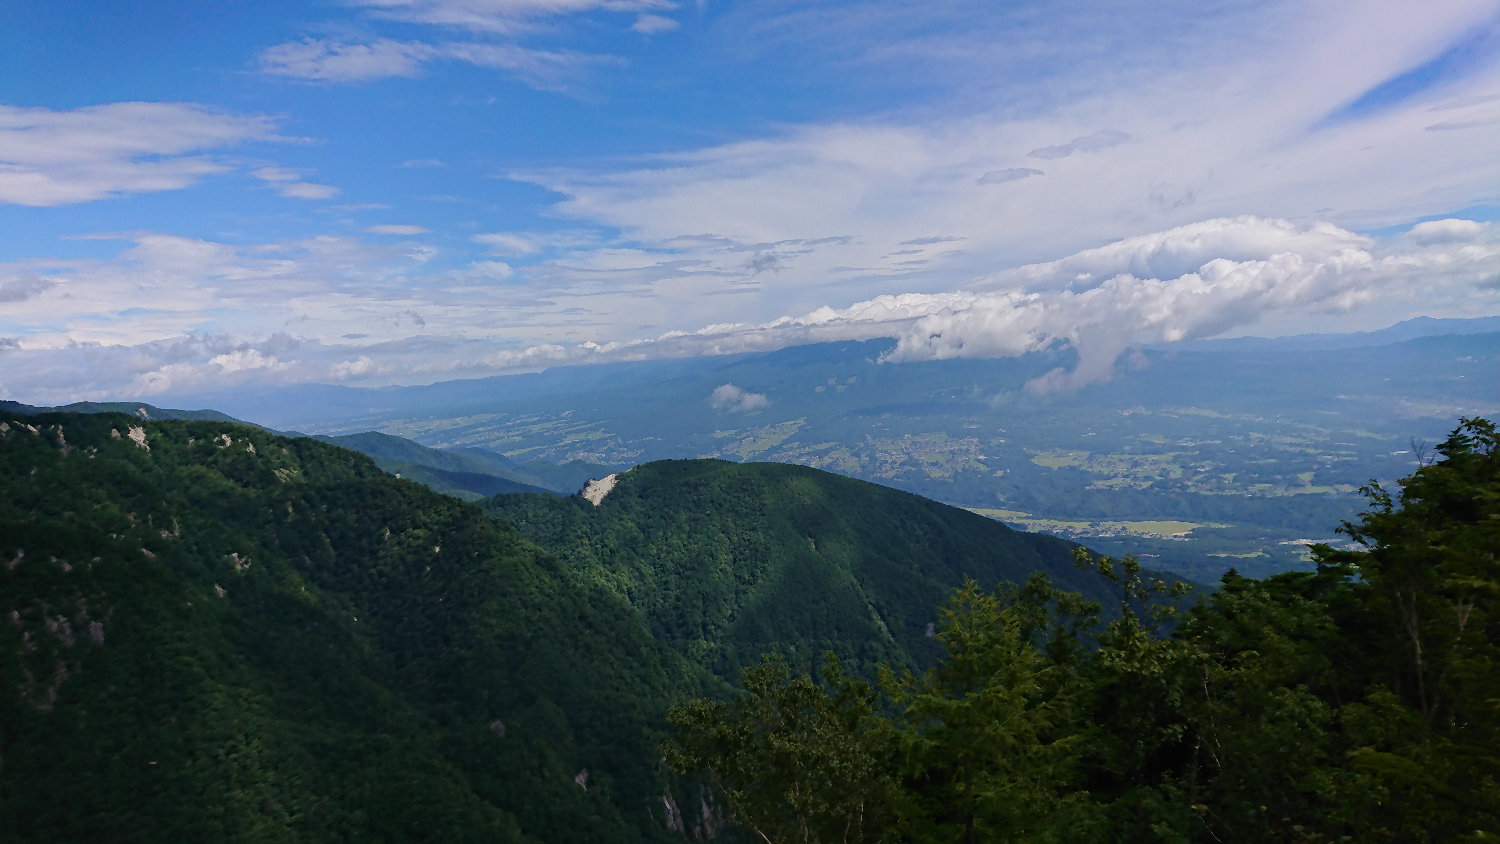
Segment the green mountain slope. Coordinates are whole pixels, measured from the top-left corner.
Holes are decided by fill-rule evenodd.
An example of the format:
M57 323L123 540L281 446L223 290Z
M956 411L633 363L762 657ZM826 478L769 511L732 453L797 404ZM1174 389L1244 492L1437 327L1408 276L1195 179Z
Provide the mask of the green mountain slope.
M925 663L937 652L928 630L942 601L969 575L988 588L1003 580L1022 582L1032 571L1045 571L1057 585L1103 599L1103 581L1074 567L1070 543L1049 536L1019 532L984 517L897 490L801 466L769 463L740 464L716 460L668 460L643 465L616 476L616 484L597 507L582 497L505 495L482 505L555 554L587 580L617 594L635 607L658 639L721 676L737 679L739 670L774 649L803 664L830 648L863 669L876 662Z
M663 816L670 781L658 765L660 712L671 702L714 683L657 642L615 598L577 580L532 545L475 507L385 474L362 455L315 441L217 422L153 422L116 414L0 414L0 841L681 841Z

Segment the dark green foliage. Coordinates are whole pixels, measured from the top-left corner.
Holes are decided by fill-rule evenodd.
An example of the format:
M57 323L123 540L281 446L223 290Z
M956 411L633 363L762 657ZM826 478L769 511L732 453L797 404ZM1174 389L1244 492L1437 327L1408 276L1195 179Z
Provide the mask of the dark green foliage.
M845 675L836 656L829 654L823 672L831 694L807 677L793 680L784 661L774 654L744 672L742 682L746 694L732 704L700 699L673 711L672 720L684 742L664 747L665 760L681 771L708 770L712 781L727 797L734 817L767 844L807 841L870 841L891 824L887 808L895 791L895 779L888 774L891 753L889 735L872 731L875 696L868 685Z
M733 678L767 651L782 653L791 663L807 667L817 655L832 649L856 672L872 676L875 663L928 664L938 649L931 630L940 601L969 576L987 584L1023 580L1038 570L1071 589L1100 598L1107 583L1072 566L1071 544L1048 536L1018 532L992 520L901 491L805 467L770 463L738 464L714 459L649 463L618 475L616 485L597 508L582 497L500 496L484 506L564 561L585 579L615 593L637 609L657 639L724 677Z
M1079 711L1078 698L1082 688L1068 661L1049 660L1034 645L1037 604L1026 601L1016 589L985 595L972 580L956 593L943 611L941 641L947 653L924 677L883 671L882 681L891 714L890 735L902 788L896 794L894 815L904 835L923 841L1041 841L1063 839L1090 825L1085 798L1067 789L1076 778L1076 760L1081 737L1073 726ZM1028 584L1033 591L1047 588L1040 575ZM1098 606L1081 607L1071 606L1097 617ZM1062 644L1068 635L1061 630L1053 644Z
M1215 593L1184 609L1185 588L1149 578L1132 557L1121 562L1080 551L1079 562L1115 584L1120 616L1094 633L1092 649L1078 638L1099 609L1035 580L985 596L971 583L952 597L942 623L946 652L923 680L884 671L881 698L861 697L860 718L829 722L832 747L858 746L876 764L867 781L863 839L933 842L1022 841L1195 842L1483 842L1500 836L1500 680L1493 618L1500 598L1500 438L1490 421L1467 420L1437 450L1442 458L1400 481L1398 494L1370 485L1371 510L1342 529L1365 550L1314 549L1319 569L1252 580L1229 572ZM714 712L697 703L674 711L680 751L670 758L683 771L705 766L723 779L731 796L770 748L754 688L744 699ZM796 703L808 712L834 711L848 693L836 682L819 697L811 680L779 682L802 690ZM726 751L704 752L704 736L723 735L723 724L734 724L743 740L725 746L742 757L726 768ZM795 840L829 842L829 808ZM837 806L827 786L820 806Z
M369 459L344 449L219 422L152 422L116 414L0 414L0 827L0 841L639 841L679 839L661 812L672 783L656 751L667 705L706 686L701 674L656 642L617 599L577 580L516 533L469 505L383 473ZM574 780L587 768L586 790Z

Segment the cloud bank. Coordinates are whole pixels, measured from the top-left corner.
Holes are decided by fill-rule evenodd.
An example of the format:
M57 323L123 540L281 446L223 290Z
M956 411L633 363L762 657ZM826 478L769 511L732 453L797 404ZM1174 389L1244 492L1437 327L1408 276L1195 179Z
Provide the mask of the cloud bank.
M425 273L426 254L408 243L378 248L332 237L252 249L253 258L225 246L156 236L135 243L121 266L48 273L26 268L4 276L0 294L15 303L0 316L0 335L21 335L0 351L4 397L36 402L174 393L247 383L341 382L355 384L415 383L575 364L763 351L813 342L894 338L887 362L1017 356L1063 344L1077 351L1075 368L1050 372L1027 387L1036 392L1076 389L1111 378L1122 355L1135 344L1176 342L1231 334L1284 319L1358 314L1488 315L1500 310L1500 225L1455 219L1423 223L1396 237L1377 240L1331 225L1244 216L1198 222L974 279L958 291L882 295L841 307L825 306L759 323L719 323L637 339L526 344L523 339L551 321L586 320L598 293L590 286L515 284L507 274L478 269ZM196 318L232 303L255 310L264 339L239 339ZM765 398L726 384L710 399L724 410L753 411ZM73 326L96 320L83 340L76 331L26 332L51 316ZM130 342L131 333L154 330L167 337ZM152 325L140 325L142 312L155 313ZM402 258L401 272L379 269ZM109 307L116 321L97 316ZM637 306L649 314L650 297Z

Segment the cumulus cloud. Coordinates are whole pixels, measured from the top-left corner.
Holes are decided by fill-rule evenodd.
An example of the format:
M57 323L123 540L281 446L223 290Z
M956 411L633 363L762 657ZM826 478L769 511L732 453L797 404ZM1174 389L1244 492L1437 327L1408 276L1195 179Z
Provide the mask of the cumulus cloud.
M1111 378L1122 354L1138 343L1168 343L1217 336L1289 316L1334 315L1395 303L1397 312L1488 313L1500 310L1500 294L1493 282L1500 269L1500 232L1495 224L1453 221L1417 226L1411 234L1385 243L1326 224L1243 217L1206 221L1128 240L1057 261L1023 267L976 282L974 290L880 296L842 308L826 307L757 324L713 324L695 331L672 331L653 339L567 346L551 344L491 354L484 360L496 369L769 350L797 344L883 337L897 340L886 361L1012 357L1064 344L1079 353L1076 368L1051 372L1028 385L1033 392L1074 389Z
M202 153L252 140L276 140L274 121L265 116L229 114L190 104L131 102L87 107L68 111L0 106L0 202L45 207L102 199L129 193L174 190L188 187L204 176L225 172L230 166Z
M716 409L731 412L751 412L762 408L770 404L767 396L763 394L748 392L732 384L727 383L716 388L712 393L709 400L711 405Z
M345 360L333 365L329 372L330 376L337 380L342 381L366 375L378 369L375 363L367 356L362 355L354 360Z
M1500 313L1500 225L1463 220L1429 221L1391 239L1363 236L1329 224L1240 217L1202 221L978 278L958 290L880 295L840 307L829 305L760 322L719 323L630 339L626 331L664 314L648 283L641 283L641 253L618 249L607 262L596 249L588 263L538 278L498 261L451 271L426 271L409 245L382 247L331 237L242 248L159 235L140 236L117 263L52 269L0 268L28 296L0 311L0 336L19 338L0 358L0 389L8 399L48 401L186 392L209 385L340 381L352 384L417 383L562 365L763 351L815 342L892 338L886 362L1016 356L1064 345L1078 353L1075 367L1049 373L1028 386L1038 392L1078 388L1111 378L1132 346L1221 336L1294 318L1370 314L1359 327L1376 327L1411 315L1470 316ZM712 268L673 266L654 282L710 292L737 285ZM710 400L726 411L754 411L765 398L728 384ZM577 314L611 314L598 329L616 340L567 341ZM674 320L714 313L698 294ZM231 312L226 324L205 327L201 313ZM705 236L715 249L750 249ZM36 294L31 275L52 285Z
M412 236L431 233L429 229L415 225L389 224L366 227L365 231L373 234L407 236Z

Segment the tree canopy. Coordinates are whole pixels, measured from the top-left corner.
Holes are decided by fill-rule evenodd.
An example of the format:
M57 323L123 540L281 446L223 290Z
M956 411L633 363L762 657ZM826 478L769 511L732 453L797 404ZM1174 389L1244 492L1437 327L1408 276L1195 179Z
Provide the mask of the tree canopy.
M1500 594L1500 439L1492 422L1467 418L1421 467L1391 490L1368 485L1369 510L1341 528L1352 547L1314 546L1317 569L1253 580L1231 571L1207 596L1150 577L1131 556L1118 561L1079 550L1077 564L1103 574L1117 588L1118 616L1101 625L1100 606L1054 588L1041 576L986 592L971 582L948 599L937 638L944 650L929 672L883 670L875 688L850 680L832 659L817 677L794 678L775 657L744 672L744 694L728 702L697 701L675 709L667 759L681 771L706 771L724 791L737 821L765 842L1156 842L1493 841L1500 832L1500 684L1493 619Z

